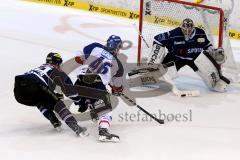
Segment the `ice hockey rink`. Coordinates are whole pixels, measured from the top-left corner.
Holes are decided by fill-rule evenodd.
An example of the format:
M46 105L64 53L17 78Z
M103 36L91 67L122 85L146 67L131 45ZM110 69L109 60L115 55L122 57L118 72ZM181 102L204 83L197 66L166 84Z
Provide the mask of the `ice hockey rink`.
M98 143L97 138L97 126L88 121L78 123L88 128L90 137L78 138L64 123L62 132L55 131L51 125L36 108L24 106L16 102L13 95L14 76L25 72L45 62L46 55L50 52L59 52L65 61L74 56L73 51L81 50L83 46L96 41L102 43L112 34L120 35L123 39L133 41L133 48L122 51L127 57L127 62L136 62L137 52L137 42L138 34L132 24L138 22L120 18L86 12L78 10L13 0L6 0L0 3L0 51L1 59L0 68L1 72L0 95L0 156L2 160L69 160L73 159L90 160L94 159L115 160L131 160L135 159L164 160L240 160L240 154L240 88L236 85L229 88L227 93L217 93L209 91L200 78L188 68L183 69L176 80L177 86L181 89L196 89L201 91L201 97L176 97L172 93L162 94L161 89L145 94L145 97L138 94L137 103L148 111L155 114L164 113L168 115L181 115L182 117L166 124L160 125L145 115L134 106L128 106L119 97L119 105L113 112L113 120L110 132L120 135L121 143ZM232 41L235 56L240 62L240 42Z

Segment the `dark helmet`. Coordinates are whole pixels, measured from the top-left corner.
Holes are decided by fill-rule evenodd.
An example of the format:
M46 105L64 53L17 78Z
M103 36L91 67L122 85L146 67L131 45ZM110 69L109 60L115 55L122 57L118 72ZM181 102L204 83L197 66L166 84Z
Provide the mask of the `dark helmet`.
M120 48L121 50L122 46L122 41L120 37L118 36L112 35L108 38L106 46L108 50L109 51L113 53L118 52Z
M48 54L46 58L46 63L52 64L59 65L62 63L62 59L60 54L58 53L54 53L52 52Z
M194 25L193 20L189 19L191 18L187 18L183 20L181 26L182 31L185 36L190 37L190 36L192 33L194 29Z

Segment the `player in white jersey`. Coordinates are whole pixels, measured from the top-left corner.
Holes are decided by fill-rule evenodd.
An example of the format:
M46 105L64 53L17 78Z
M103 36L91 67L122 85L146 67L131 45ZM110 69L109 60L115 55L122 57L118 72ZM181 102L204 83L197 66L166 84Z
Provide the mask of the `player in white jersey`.
M75 84L76 85L84 86L94 88L100 90L106 91L106 85L109 85L112 89L112 94L119 96L122 93L123 89L122 83L123 81L122 77L124 72L123 67L117 56L122 46L122 39L118 36L112 35L108 38L106 46L98 43L93 43L88 45L84 47L83 51L80 51L76 53L75 61L80 64L79 71L78 79ZM114 134L110 134L108 131L109 126L112 119L111 114L111 107L106 107L106 105L102 103L102 101L98 99L94 99L86 98L82 97L81 101L79 104L79 112L84 112L89 108L92 112L92 118L99 119L99 141L111 141L115 142L120 140L118 136Z

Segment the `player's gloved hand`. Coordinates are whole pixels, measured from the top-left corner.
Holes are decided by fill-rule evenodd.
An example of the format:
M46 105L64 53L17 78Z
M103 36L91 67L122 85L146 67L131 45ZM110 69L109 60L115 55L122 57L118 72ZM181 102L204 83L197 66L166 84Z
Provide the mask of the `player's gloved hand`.
M84 104L86 103L82 103L81 99L80 101L74 101L74 103L76 106L80 106L78 108L78 112L82 112L81 113L85 112L88 108L89 107Z
M86 105L79 105L78 112L82 112L81 113L85 112L88 108L88 106Z
M69 98L73 101L75 105L81 105L82 98L78 95L72 95L74 96L69 96Z
M58 98L58 99L62 100L60 99L64 99L64 95L59 93L55 93L55 94Z
M116 96L121 96L122 95L123 87L124 86L120 86L120 87L110 85L110 86L112 89L112 94Z
M80 56L77 56L76 55L75 60L78 64L83 64L84 62L81 58Z
M78 101L74 101L74 104L79 106L78 111L79 112L83 113L84 112L89 108L92 109L90 108L94 106L87 100L89 99L83 98L82 98Z
M79 105L80 103L80 101L73 101L75 105Z

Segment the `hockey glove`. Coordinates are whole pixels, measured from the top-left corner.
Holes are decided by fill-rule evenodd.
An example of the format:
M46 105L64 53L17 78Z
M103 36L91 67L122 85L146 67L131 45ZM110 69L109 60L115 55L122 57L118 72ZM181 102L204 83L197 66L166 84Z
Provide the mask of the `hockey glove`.
M76 55L75 60L78 64L83 64L84 63L82 59L80 58L82 57L77 56Z
M123 87L123 86L118 87L110 85L110 86L112 89L112 94L116 96L121 96L122 95Z
M82 100L82 98L78 95L73 95L68 97L73 101L75 105L80 105Z
M216 48L218 49L211 50L207 50L207 51L213 58L218 64L223 64L224 63L226 59L226 54L225 56L224 49L222 48Z
M91 100L85 98L81 98L81 100L80 100L78 105L79 105L78 113L79 112L83 113L84 112L89 108L91 108L89 109L93 108L93 103L92 105Z
M215 50L215 59L218 64L223 64L224 63L226 59L226 54L225 56L224 49L222 48L218 48L216 49Z
M64 99L64 95L63 94L55 93L55 94L59 100Z

